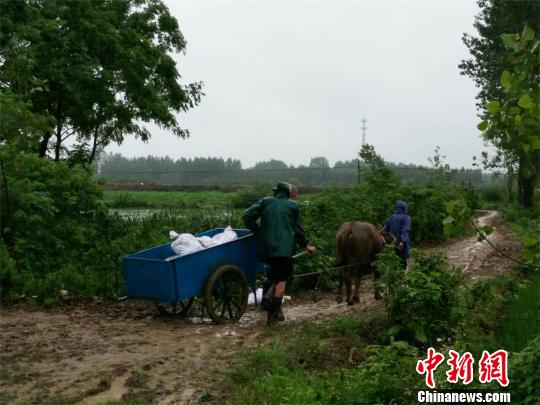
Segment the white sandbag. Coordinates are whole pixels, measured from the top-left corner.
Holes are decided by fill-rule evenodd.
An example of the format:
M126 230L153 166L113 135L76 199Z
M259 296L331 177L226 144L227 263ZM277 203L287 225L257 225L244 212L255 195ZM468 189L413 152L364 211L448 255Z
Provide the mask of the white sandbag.
M256 296L257 300L255 303L255 296L252 291L248 296L248 305L254 305L257 303L259 306L261 302L263 297L263 292L262 288L258 288L256 291ZM286 295L284 295L282 299L282 303L284 303L287 301L291 301L293 297ZM273 288L272 291L273 293Z
M191 234L184 233L179 235L171 244L171 248L176 254L182 256L202 250L204 248L199 242L196 237Z
M215 235L211 238L207 236L203 236L197 238L200 244L206 248L215 246L234 240L238 238L237 234L236 234L229 225L224 231Z
M201 245L205 248L208 248L216 245L217 243L211 237L207 236L203 236L201 237L197 237L197 239Z
M262 292L263 292L262 288L260 288L256 290L257 305L258 304L260 304L262 300ZM253 292L251 292L248 296L248 305L255 305L255 296Z
M186 233L179 234L172 230L169 233L169 238L172 240L171 247L173 251L177 256L172 256L166 259L171 260L184 255L215 246L234 240L238 238L237 234L236 234L229 225L223 232L217 234L212 237L207 236L195 237L194 235Z
M217 234L212 237L213 241L217 244L221 244L224 243L229 242L238 238L237 234L234 232L230 226L227 226L223 232Z

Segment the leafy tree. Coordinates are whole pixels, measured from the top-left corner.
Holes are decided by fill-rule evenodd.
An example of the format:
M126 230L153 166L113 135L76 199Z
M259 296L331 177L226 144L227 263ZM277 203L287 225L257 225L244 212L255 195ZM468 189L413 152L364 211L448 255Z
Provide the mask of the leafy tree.
M446 161L446 156L440 154L440 147L436 146L433 157L428 157L428 161L429 161L432 167L431 176L431 181L439 184L447 187L455 174L456 170L451 170L450 165Z
M254 166L253 169L260 170L287 170L288 168L287 164L284 161L272 159L268 161L257 162Z
M526 25L539 32L540 28L540 2L533 0L514 1L504 0L478 0L478 5L481 10L475 20L474 26L480 35L476 37L467 34L463 34L463 41L470 51L472 58L467 60L463 60L459 66L462 75L471 77L479 89L477 97L477 104L482 118L486 118L488 113L487 106L489 101L497 100L504 96L505 91L499 80L504 70L509 71L513 69L513 62L508 60L507 51L500 39L501 35L508 32L518 32ZM527 186L527 181L523 182L523 174L522 163L516 155L503 148L498 150L495 156L491 157L487 153L483 152L483 162L485 167L504 167L507 171L508 190L510 196L512 189L512 183L517 173L519 192L521 196L528 194L523 188Z
M35 151L42 157L52 152L56 161L65 156L84 162L91 162L99 151L111 142L122 142L126 135L133 135L145 141L152 136L144 124L151 121L181 137L189 136L189 132L179 126L175 113L193 108L200 101L201 83L193 83L183 87L178 81L179 77L176 64L169 53L185 51L186 43L179 29L178 23L161 0L82 0L78 1L62 0L11 1L1 0L0 55L0 84L2 92L9 91L34 114L53 123L49 128L42 128L38 139L28 139ZM72 137L74 146L68 147L65 141ZM2 110L6 100L2 97Z
M510 34L502 35L502 39L509 53L508 59L512 64L511 68L502 72L500 82L503 92L500 96L487 103L485 107L487 111L485 120L478 125L485 139L490 141L499 149L518 163L519 170L518 175L519 195L520 203L525 207L532 207L534 190L540 179L540 68L540 41L536 39L534 31L526 26L521 34Z
M369 169L364 171L367 183L375 189L387 187L396 185L398 183L398 179L393 170L389 168L383 158L377 154L373 145L365 144L359 153L359 157L368 165Z
M328 168L330 167L327 158L323 157L314 157L313 159L312 157L309 166L311 168Z
M44 116L31 112L31 103L23 100L12 92L8 90L0 92L0 145L9 142L17 146L18 150L30 150L33 145L39 140L40 133L50 129L50 123Z
M476 17L473 25L479 34L478 38L464 32L462 39L472 55L471 59L463 60L459 66L461 74L472 78L479 89L477 97L477 106L484 113L484 108L488 101L496 99L503 93L499 80L503 71L510 68L511 64L507 59L507 53L505 47L500 40L500 35L509 32L519 32L526 24L538 32L540 28L540 2L533 0L512 1L508 0L478 0L477 3L481 11Z
M26 294L42 294L48 274L60 271L77 274L70 269L76 262L82 268L84 257L100 236L101 221L107 216L107 209L102 198L102 189L91 179L91 173L78 165L70 167L66 162L54 162L48 159L41 159L35 154L21 152L8 145L0 150L0 160L2 164L1 184L2 192L2 210L0 210L0 220L2 224L0 244L6 244L11 258L16 262L17 273L2 274L3 283L8 279L14 280L12 276L18 276L20 283L26 284Z

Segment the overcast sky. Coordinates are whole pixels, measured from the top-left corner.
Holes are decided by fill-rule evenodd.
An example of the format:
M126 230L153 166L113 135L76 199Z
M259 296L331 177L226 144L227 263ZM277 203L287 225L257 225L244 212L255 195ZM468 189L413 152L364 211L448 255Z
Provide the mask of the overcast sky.
M256 162L276 158L291 164L308 164L311 157L326 156L331 163L355 158L361 146L361 118L367 118L367 140L388 161L428 165L427 158L437 145L453 167L471 167L473 155L478 155L484 148L476 126L475 87L468 77L460 76L457 66L469 53L461 40L462 32L475 33L472 24L479 10L474 1L272 2L185 2L166 0L171 12L178 20L188 44L185 55L175 55L183 82L203 81L206 95L198 107L179 117L181 126L190 130L191 138L184 140L152 126L152 139L146 144L132 139L107 148L107 152L119 152L126 156L168 155L173 158L206 156L239 158L247 168Z

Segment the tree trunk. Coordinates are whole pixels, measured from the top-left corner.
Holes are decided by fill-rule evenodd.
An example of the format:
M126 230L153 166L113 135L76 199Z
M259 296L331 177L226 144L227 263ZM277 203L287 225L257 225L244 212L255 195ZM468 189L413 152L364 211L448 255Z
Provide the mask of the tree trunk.
M536 182L534 177L528 177L522 179L522 191L520 195L521 201L520 199L520 204L525 208L532 208L534 205L534 193Z
M39 157L45 157L47 153L48 147L48 143L52 135L52 132L49 132L44 134L39 146L38 153Z
M55 157L55 162L58 162L60 159L60 154L62 139L62 126L60 121L57 127L56 134Z
M97 138L98 140L98 126L96 126L95 129L93 136L93 145L91 153L89 157L89 164L93 164L92 163L95 158L96 151L97 149L98 143Z
M4 210L3 208L2 213L6 216L0 219L0 222L2 222L1 237L5 242L7 246L12 247L14 244L14 232L15 232L10 201L10 197L8 185L7 176L5 172L5 168L3 164L3 160L0 155L0 170L2 174L2 180L0 184L0 189L1 193L4 198L3 204Z
M507 202L511 204L513 196L514 183L516 178L515 173L516 175L514 168L512 164L508 164L507 167L507 180L506 184L507 192Z
M522 156L519 160L518 182L519 194L519 202L522 207L526 208L530 208L534 206L534 194L535 188L538 182L537 167L534 165L530 165L530 161L526 157ZM533 154L533 159L538 157Z

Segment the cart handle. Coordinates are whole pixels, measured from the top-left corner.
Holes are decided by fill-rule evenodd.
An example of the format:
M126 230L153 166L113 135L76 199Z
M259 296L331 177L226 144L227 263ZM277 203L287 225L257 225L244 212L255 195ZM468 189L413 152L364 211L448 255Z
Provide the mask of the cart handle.
M305 250L293 256L292 259L297 259L308 254L309 254L309 252Z

